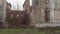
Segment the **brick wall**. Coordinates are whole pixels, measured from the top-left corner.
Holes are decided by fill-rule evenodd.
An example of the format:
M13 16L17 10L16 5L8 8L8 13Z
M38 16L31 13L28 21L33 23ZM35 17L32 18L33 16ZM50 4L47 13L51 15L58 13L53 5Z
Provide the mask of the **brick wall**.
M29 14L28 14L24 11L20 11L16 10L18 11L14 10L11 10L10 12L9 10L6 17L7 25L10 27L14 26L12 27L16 26L15 27L17 26L18 27L22 26L23 28L23 25L29 25L30 24L29 21Z

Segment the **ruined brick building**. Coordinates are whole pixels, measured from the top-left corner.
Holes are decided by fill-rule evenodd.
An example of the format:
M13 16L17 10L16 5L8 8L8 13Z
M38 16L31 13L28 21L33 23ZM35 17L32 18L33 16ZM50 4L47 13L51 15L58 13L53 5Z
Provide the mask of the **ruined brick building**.
M31 23L26 23L29 21L28 16L29 16L25 10L24 11L18 10L11 10L11 4L7 2L5 3L7 3L6 7L7 5L6 10L6 24L5 22L7 28L8 27L28 27L29 25ZM26 26L27 24L28 26Z
M60 15L60 12L59 11L60 11L60 2L59 2L60 0L32 0L32 5L31 6L32 8L30 8L32 10L30 11L31 13L30 13L31 14L31 19L32 21L31 22L35 25L35 24L37 24L37 23L59 23L60 22L60 16L59 15ZM28 7L30 7L29 3L30 3L30 0L26 0L26 2L24 4L26 4L26 8L24 7L25 9L28 9ZM28 2L27 2L28 1Z

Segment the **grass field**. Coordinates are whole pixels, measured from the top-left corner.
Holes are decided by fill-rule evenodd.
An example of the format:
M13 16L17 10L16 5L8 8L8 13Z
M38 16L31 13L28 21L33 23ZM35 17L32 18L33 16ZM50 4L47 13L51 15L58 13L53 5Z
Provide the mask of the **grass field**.
M54 30L48 29L42 29L38 28L40 29L30 28L6 28L2 30L0 30L0 34L60 34L60 30L58 29Z

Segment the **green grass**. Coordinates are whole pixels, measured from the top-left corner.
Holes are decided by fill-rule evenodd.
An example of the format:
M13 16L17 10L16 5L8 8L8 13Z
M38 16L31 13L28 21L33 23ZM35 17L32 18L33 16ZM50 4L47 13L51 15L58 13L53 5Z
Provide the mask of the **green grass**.
M40 29L28 28L5 28L7 29L0 30L0 34L46 34L46 32L49 32L50 34L50 30L46 30ZM55 32L60 32L60 30L56 30Z

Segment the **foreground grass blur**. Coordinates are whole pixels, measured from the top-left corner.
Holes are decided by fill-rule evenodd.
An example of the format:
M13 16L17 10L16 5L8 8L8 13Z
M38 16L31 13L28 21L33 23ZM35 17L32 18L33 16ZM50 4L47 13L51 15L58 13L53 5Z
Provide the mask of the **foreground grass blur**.
M43 29L37 28L39 29L33 28L5 28L7 29L0 30L0 34L55 34L53 33L58 34L59 33L60 34L60 29L53 30L49 29Z

